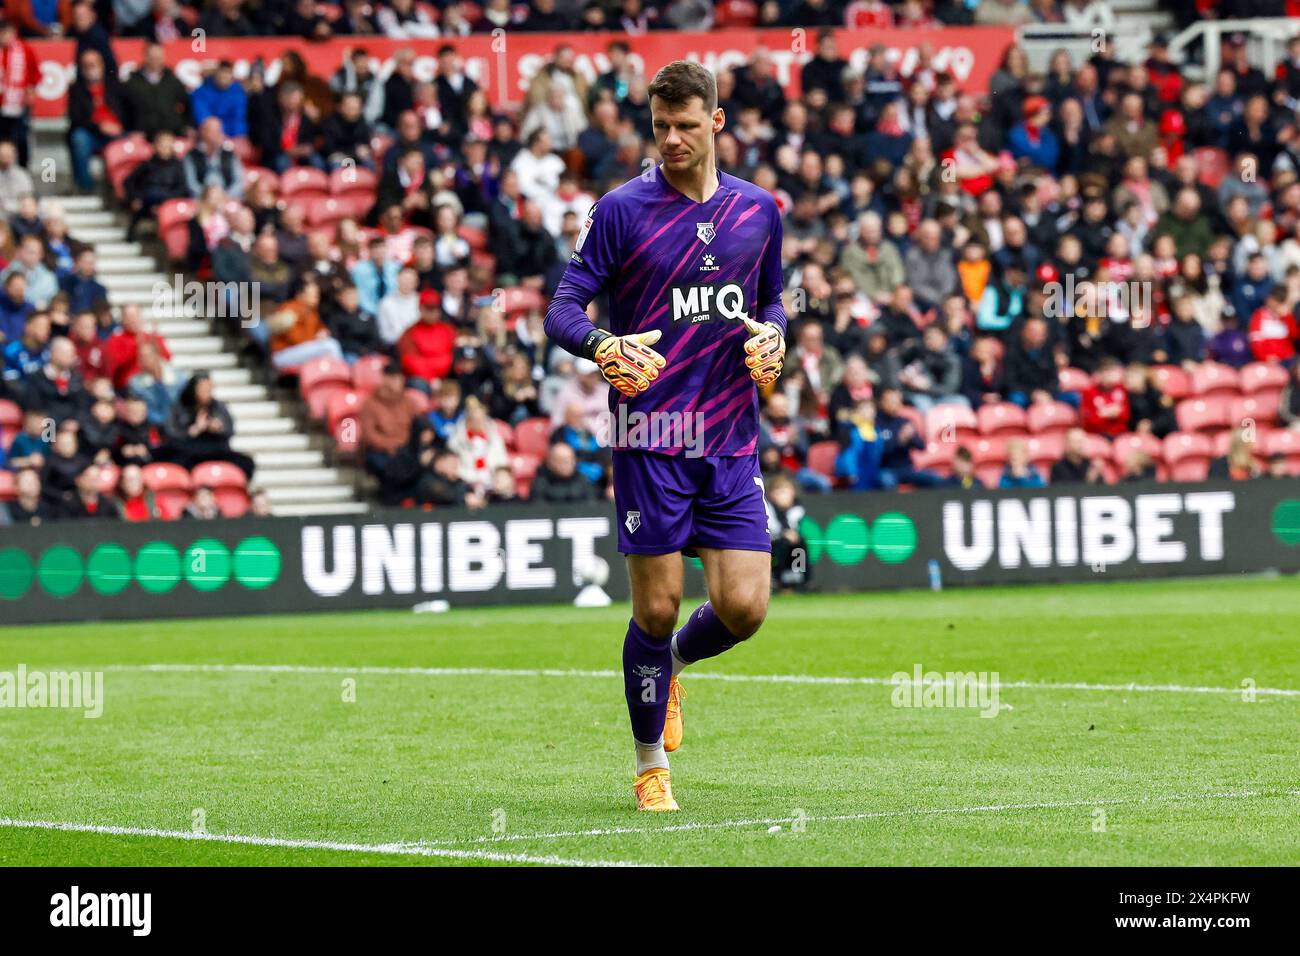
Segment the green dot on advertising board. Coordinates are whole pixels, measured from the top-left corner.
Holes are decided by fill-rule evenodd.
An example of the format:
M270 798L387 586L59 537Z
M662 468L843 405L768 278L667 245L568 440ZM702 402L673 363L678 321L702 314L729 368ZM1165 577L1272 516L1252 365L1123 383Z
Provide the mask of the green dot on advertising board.
M82 582L84 574L84 565L80 554L73 548L66 546L54 546L47 550L41 557L37 567L37 577L42 587L51 595L57 597L66 597L77 591Z
M254 590L264 589L276 582L281 570L281 555L274 543L265 537L255 536L242 540L235 549L233 573L236 580L245 587Z
M168 592L178 584L182 577L181 557L176 548L167 542L156 541L144 545L137 554L135 565L135 577L141 588L150 593L159 594Z
M193 543L187 550L184 556L184 573L187 580L194 589L203 592L215 591L223 587L230 579L232 568L230 552L221 541L214 539L202 539Z
M1289 546L1300 544L1300 500L1294 499L1287 499L1278 503L1273 512L1272 519L1272 531L1281 542Z
M908 516L898 513L887 513L879 516L873 524L871 530L873 547L877 558L885 564L897 564L906 560L914 553L917 542L917 536L914 524Z
M808 552L808 559L810 563L815 563L821 558L824 548L824 541L821 529L817 522L806 516L800 520L798 527L799 534L804 538Z
M836 564L847 565L855 564L864 560L870 548L870 534L866 521L855 515L842 514L837 516L828 523L825 536L825 547L828 555Z
M117 544L101 544L92 551L87 561L86 570L86 577L93 590L102 595L117 595L129 585L133 577L130 555L125 548Z
M22 597L30 587L34 576L34 569L31 559L26 552L14 548L0 549L0 599L15 600Z

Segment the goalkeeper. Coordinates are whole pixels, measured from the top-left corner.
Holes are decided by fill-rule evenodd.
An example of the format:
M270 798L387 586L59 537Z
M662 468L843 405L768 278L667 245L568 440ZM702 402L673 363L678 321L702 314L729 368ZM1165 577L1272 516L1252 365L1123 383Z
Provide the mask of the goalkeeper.
M766 616L770 587L770 541L758 458L758 388L772 385L780 374L785 351L786 317L782 306L781 217L768 192L716 169L713 138L725 125L712 74L698 64L678 60L661 69L649 88L653 133L662 163L605 195L591 211L545 318L546 334L570 352L595 361L610 384L614 489L620 551L626 556L633 606L623 648L623 669L636 758L634 789L639 810L676 811L667 755L681 745L683 732L681 670L693 663L720 654L754 634ZM677 627L683 587L683 553L700 557L710 598ZM608 330L594 327L585 309L598 294L608 294ZM618 423L648 422L649 428L620 429Z

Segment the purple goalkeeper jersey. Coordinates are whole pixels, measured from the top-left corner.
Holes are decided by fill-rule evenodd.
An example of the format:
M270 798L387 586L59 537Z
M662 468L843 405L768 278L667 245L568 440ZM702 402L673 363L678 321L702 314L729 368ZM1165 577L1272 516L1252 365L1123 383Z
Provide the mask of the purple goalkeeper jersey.
M548 311L545 330L562 345L575 353L591 327L584 309L601 291L609 294L609 331L616 335L659 330L663 335L653 347L667 362L647 391L630 398L610 389L613 447L706 457L732 457L756 454L759 422L757 389L745 364L746 317L773 322L785 334L786 318L782 305L782 222L774 199L760 187L725 173L719 173L719 188L707 202L698 203L672 187L658 166L603 196L591 210ZM691 416L689 425L672 427L685 416Z

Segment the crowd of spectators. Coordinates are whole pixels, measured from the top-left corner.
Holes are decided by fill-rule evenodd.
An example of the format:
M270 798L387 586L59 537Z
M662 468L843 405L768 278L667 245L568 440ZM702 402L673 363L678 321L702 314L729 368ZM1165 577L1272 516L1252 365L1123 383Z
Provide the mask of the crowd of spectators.
M1158 36L1142 62L1119 63L1108 43L1084 61L1059 51L1041 73L1012 45L985 91L965 91L921 49L907 76L881 44L855 69L830 30L819 31L796 98L787 95L766 50L716 75L727 127L717 138L718 167L771 191L783 213L789 351L782 379L762 396L762 468L805 491L1155 478L1167 471L1148 443L1119 444L1133 434L1160 439L1180 432L1184 381L1203 368L1265 367L1257 420L1210 423L1229 443L1210 471L1235 477L1295 472L1300 453L1270 458L1256 435L1300 422L1296 308L1300 300L1300 38L1270 76L1251 63L1243 36L1227 38L1221 71L1204 83L1188 81ZM645 85L625 42L609 43L604 73L588 78L562 40L533 79L519 108L494 109L451 43L436 44L436 76L416 78L413 49L398 50L388 73L359 46L333 76L315 76L295 51L239 80L225 62L188 93L150 45L140 71L118 84L107 45L83 38L68 110L77 180L93 175L91 158L124 133L142 133L154 147L123 190L138 225L170 199L194 200L184 259L196 275L260 287L260 320L247 329L249 344L286 376L315 361L355 363L378 356L383 372L356 414L361 459L388 504L481 506L529 492L535 501L572 501L609 495L609 453L602 443L607 387L594 366L547 343L540 319L593 201L655 160ZM18 378L90 374L43 356L42 318L62 294L69 335L86 308L105 347L127 320L97 306L93 258L45 216L32 245L33 204L11 188L9 254L27 284L4 288L10 304L42 291L34 330L10 324ZM358 28L372 14L381 35L454 36L474 27L463 6L344 4L341 20L309 19L312 4L249 9L227 0L202 14L217 29L289 32ZM1096 5L1077 3L804 3L756 5L759 21L831 25L873 9L886 22L1064 22ZM997 407L1052 420L1059 444L1044 461L1030 428L1012 432L992 458L972 446L984 425L936 430L945 413ZM276 188L307 174L372 181L364 207L327 222ZM590 27L591 10L537 0L525 10L490 2L475 13L545 29ZM507 429L544 420L549 436L523 482ZM626 3L612 13L657 27L681 7L709 14L737 5ZM102 27L99 11L87 2L71 7L86 37ZM0 190L17 161L0 152ZM831 461L812 451L834 442Z

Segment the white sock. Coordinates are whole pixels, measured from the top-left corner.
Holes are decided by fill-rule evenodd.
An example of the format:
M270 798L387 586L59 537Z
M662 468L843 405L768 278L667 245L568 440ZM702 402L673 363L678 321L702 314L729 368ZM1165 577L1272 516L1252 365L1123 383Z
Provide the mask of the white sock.
M674 633L670 645L672 657L672 677L678 676L681 672L690 663L685 661L680 657L678 652L677 633Z
M638 776L650 769L655 768L669 769L669 764L663 745L663 739L662 734L655 744L645 744L634 740L636 756L636 772Z

